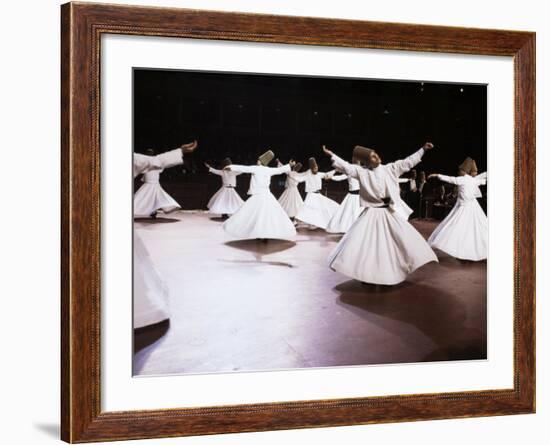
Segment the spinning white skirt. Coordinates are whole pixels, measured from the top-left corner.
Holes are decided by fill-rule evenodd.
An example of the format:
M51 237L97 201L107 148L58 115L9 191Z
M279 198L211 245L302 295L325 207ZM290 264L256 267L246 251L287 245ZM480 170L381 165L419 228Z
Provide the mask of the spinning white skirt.
M162 188L160 184L156 183L144 183L137 191L134 196L134 216L143 217L147 217L157 210L161 210L166 213L167 213L180 208L179 204L167 193Z
M212 197L207 204L210 213L219 214L223 215L224 214L231 215L237 212L244 202L233 187L222 186Z
M237 212L226 221L223 225L224 230L231 236L238 239L288 239L294 237L296 233L295 227L281 206L272 194L268 191L252 195L244 203Z
M297 187L287 187L281 195L278 201L289 217L295 217L301 208L303 206L304 202Z
M296 219L308 224L324 229L326 229L329 222L338 209L338 203L330 199L319 193L311 192L307 194L304 204L296 215Z
M134 237L134 302L133 306L134 314L134 328L138 328L149 325L154 324L169 318L168 303L168 289L165 283L161 279L141 238L136 230Z
M329 258L329 264L332 269L360 281L369 283L387 285L395 285L405 280L408 274L427 263L433 261L438 262L437 257L420 233L409 223L386 208L369 208L364 211L340 241Z
M431 246L459 259L475 261L483 260L487 258L488 235L488 227L487 218L477 200L473 200L455 205L451 211L447 216L438 226L429 238L428 242Z
M346 233L360 215L363 209L360 204L360 198L358 194L348 193L327 225L326 231L330 233Z

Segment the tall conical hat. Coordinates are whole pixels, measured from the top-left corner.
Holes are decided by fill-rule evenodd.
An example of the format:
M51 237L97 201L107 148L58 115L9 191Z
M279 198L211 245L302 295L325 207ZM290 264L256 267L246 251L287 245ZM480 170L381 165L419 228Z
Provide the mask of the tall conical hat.
M230 158L228 156L227 158L223 159L221 164L222 166L222 168L228 166L232 164L232 162Z
M317 173L318 171L318 165L315 158L314 157L310 157L312 158L309 158L308 162L310 170L314 173Z
M293 170L294 171L299 172L302 168L303 167L301 163L299 162L298 162L294 165Z
M466 174L470 175L475 172L476 174L477 172L477 166L475 162L472 158L468 157L463 161L463 163L459 165L459 169L464 171Z
M364 163L368 164L370 156L374 151L374 150L369 148L358 145L356 145L353 150L352 160L354 162L361 161L359 162Z
M263 166L267 166L274 158L275 156L273 152L274 151L269 150L267 151L261 155L260 155L258 159Z

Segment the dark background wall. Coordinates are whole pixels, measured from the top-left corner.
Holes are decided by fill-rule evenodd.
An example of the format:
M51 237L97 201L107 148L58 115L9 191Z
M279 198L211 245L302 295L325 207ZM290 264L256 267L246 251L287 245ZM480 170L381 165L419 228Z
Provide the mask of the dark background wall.
M437 147L425 157L418 170L455 174L457 167L466 156L474 157L481 172L486 169L487 134L486 127L486 86L482 85L290 76L134 69L134 150L140 153L152 147L158 153L197 138L200 148L186 160L185 166L168 169L161 177L164 186L185 209L204 208L208 199L220 185L219 178L207 173L202 163L206 161L215 166L226 156L230 156L234 163L253 164L260 153L271 148L283 162L293 158L307 165L307 157L316 156L322 171L330 168L329 160L321 153L321 145L326 144L342 157L349 158L354 145L358 144L376 148L385 163L407 156L429 139ZM345 193L346 183L327 184L329 196L339 200ZM284 177L273 179L272 190L277 197L282 189ZM248 177L240 176L238 190L244 198L248 184Z

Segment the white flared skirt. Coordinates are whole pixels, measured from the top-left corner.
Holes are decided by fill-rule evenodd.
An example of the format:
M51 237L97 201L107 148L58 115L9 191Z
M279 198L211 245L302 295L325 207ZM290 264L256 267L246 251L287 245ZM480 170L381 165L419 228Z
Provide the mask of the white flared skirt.
M167 193L162 188L160 184L144 183L136 192L134 196L134 216L141 217L148 217L154 212L160 210L167 213L180 208L179 204Z
M332 269L362 282L386 285L395 285L405 280L407 275L427 263L433 261L438 262L437 257L421 234L408 222L386 208L370 208L364 210L356 221L340 241L329 258L329 264Z
M487 258L488 241L488 224L486 215L476 199L465 203L457 203L445 219L441 222L428 239L428 241L431 246L459 259L474 261L483 260Z
M134 231L134 273L133 277L134 287L134 302L133 306L134 316L134 328L138 328L157 323L169 318L169 305L168 288L161 278L154 265L145 245L138 232Z
M327 225L326 231L330 233L346 233L359 216L363 210L360 204L360 198L358 194L352 194L348 193Z
M301 208L303 206L304 202L297 187L287 187L283 192L279 198L278 201L289 217L295 217Z
M224 230L231 236L238 239L288 239L293 238L296 234L295 227L282 207L271 193L267 192L252 195L244 203L237 212L230 217L223 225Z
M224 214L231 215L237 212L244 202L235 190L234 188L222 186L210 199L207 205L210 213L223 215Z
M306 194L306 198L304 204L296 215L296 219L303 222L323 229L327 228L329 222L338 209L338 203L328 198L320 193L315 193L311 192Z

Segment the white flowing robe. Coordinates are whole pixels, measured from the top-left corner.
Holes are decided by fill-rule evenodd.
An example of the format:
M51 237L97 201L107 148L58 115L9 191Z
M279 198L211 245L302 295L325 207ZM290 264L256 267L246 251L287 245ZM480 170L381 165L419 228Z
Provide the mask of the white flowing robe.
M289 217L294 218L302 207L304 203L299 191L298 188L299 183L304 182L305 179L301 177L299 172L291 171L286 173L285 189L278 200L281 205ZM282 164L278 165L282 167Z
M165 191L160 184L160 174L164 169L154 169L143 174L142 182L145 183L134 193L134 216L139 217L148 217L154 212L161 210L166 213L179 209L180 205Z
M251 174L250 184L248 192L250 197L223 225L225 231L231 236L238 239L286 239L294 237L296 233L294 226L286 213L269 189L272 176L290 172L290 165L274 168L263 166L252 166L232 165L228 168L234 172Z
M331 180L337 182L347 180L349 193L345 197L329 222L327 226L326 231L330 233L346 233L361 213L362 209L358 192L360 189L360 185L357 179L345 174L332 176Z
M207 205L210 213L225 215L231 215L238 211L244 202L235 190L236 184L236 177L242 173L229 170L218 170L213 168L209 168L210 173L220 176L222 180L222 187L212 196Z
M340 241L329 258L329 264L332 269L363 282L387 285L397 284L405 280L407 275L428 262L437 261L436 255L421 235L406 219L402 214L407 214L407 208L400 198L398 178L421 161L425 150L421 149L405 159L371 169L364 168L358 165L349 163L335 155L331 158L335 168L358 180L360 185L360 202L365 209Z
M487 217L476 199L482 195L478 186L486 184L486 173L473 177L468 175L453 177L439 174L437 176L441 181L456 185L458 189L458 195L455 205L447 217L441 222L428 239L429 245L461 260L479 261L487 258L488 242L488 226Z
M134 329L157 323L169 318L169 293L166 285L160 276L139 233L139 229L134 229L134 269L133 273L134 289ZM133 158L133 171L134 177L152 170L160 170L183 163L181 148L155 156L147 156L134 153Z
M338 208L338 203L320 193L322 186L322 180L330 178L335 171L313 173L310 169L302 173L298 173L296 176L305 182L305 190L307 194L303 205L296 215L296 219L312 226L318 227L325 229Z

